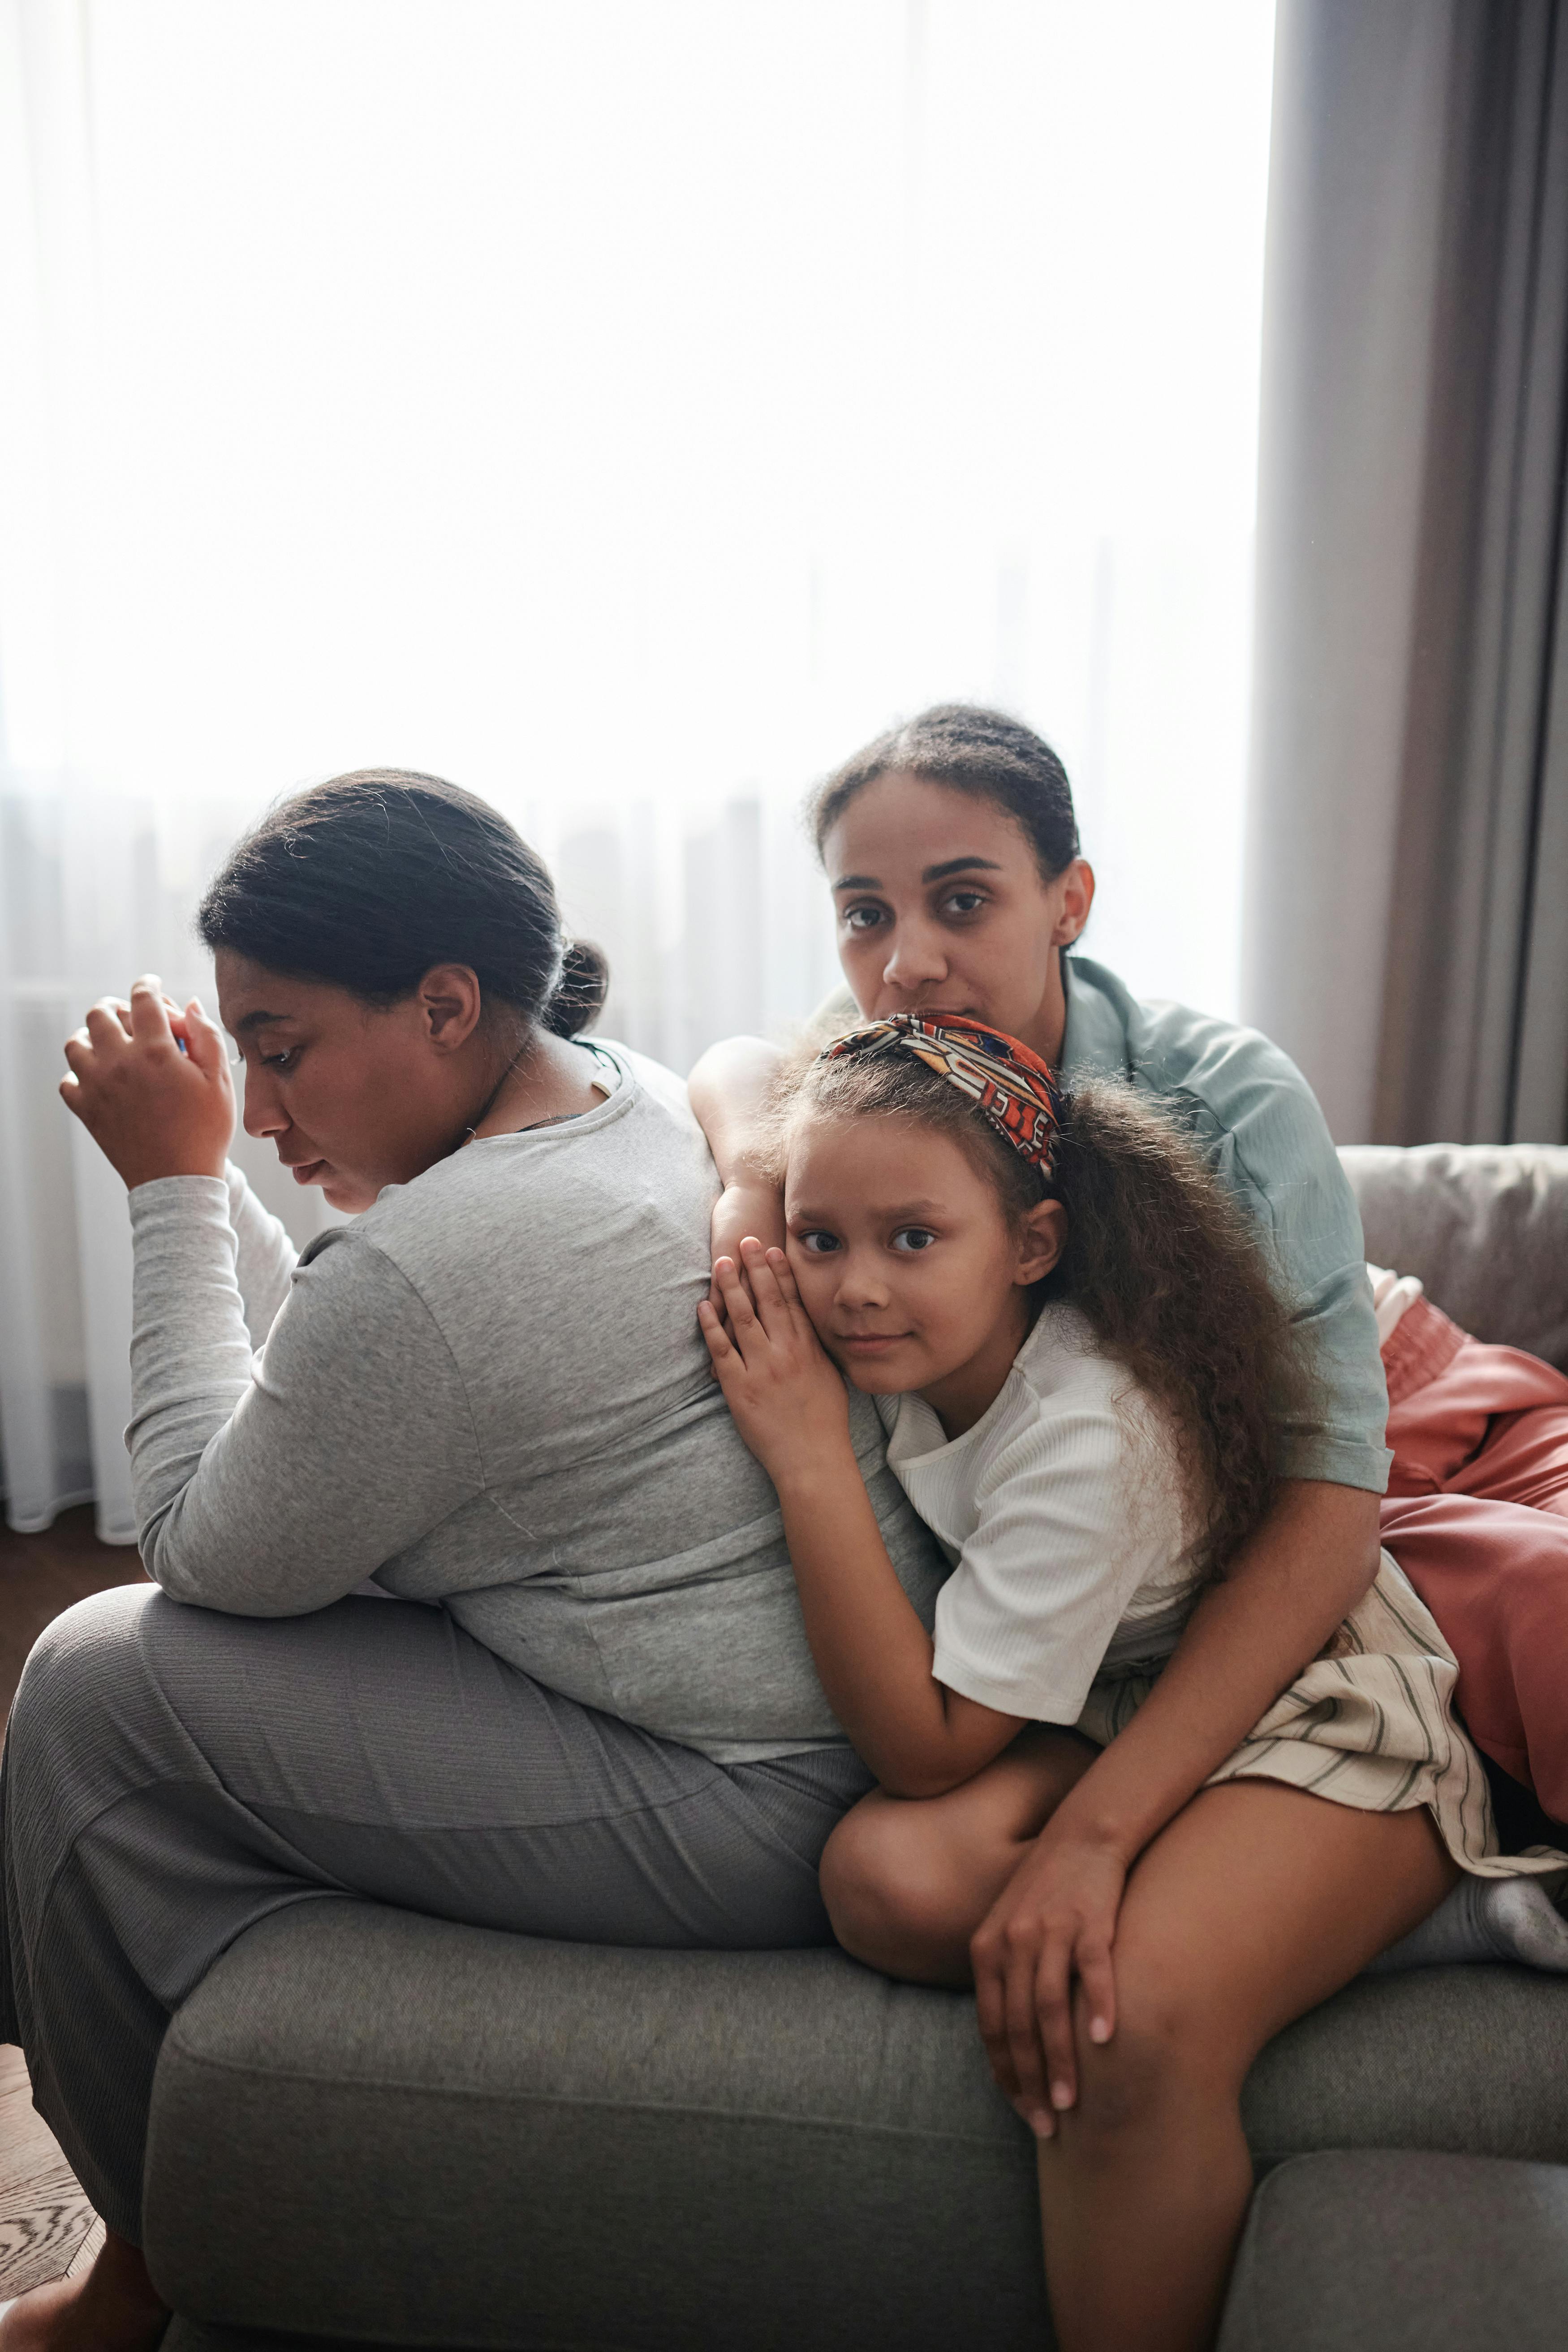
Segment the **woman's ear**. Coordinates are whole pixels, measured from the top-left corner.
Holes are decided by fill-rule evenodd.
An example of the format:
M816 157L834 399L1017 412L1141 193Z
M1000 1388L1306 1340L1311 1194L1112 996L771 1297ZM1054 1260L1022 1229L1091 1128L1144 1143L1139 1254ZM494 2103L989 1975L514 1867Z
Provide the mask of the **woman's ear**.
M424 976L416 992L416 1004L421 1028L428 1042L440 1053L452 1053L466 1044L479 1024L482 1009L482 991L476 973L466 965L448 964L433 967Z
M1087 923L1091 908L1096 886L1093 871L1088 861L1080 857L1073 859L1057 878L1054 887L1058 894L1058 909L1053 928L1051 944L1058 946L1067 946L1076 941Z
M1014 1281L1024 1287L1042 1280L1057 1264L1066 1244L1068 1231L1067 1213L1061 1201L1047 1200L1027 1212L1021 1233Z

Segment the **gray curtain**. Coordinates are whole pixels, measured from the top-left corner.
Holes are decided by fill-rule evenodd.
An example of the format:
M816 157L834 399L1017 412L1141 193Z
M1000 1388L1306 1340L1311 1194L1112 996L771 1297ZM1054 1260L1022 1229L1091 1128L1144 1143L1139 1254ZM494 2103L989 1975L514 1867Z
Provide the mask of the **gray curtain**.
M1265 289L1254 733L1244 951L1244 1013L1301 1062L1341 1141L1568 1141L1568 580L1565 576L1564 467L1568 447L1568 0L1280 0Z

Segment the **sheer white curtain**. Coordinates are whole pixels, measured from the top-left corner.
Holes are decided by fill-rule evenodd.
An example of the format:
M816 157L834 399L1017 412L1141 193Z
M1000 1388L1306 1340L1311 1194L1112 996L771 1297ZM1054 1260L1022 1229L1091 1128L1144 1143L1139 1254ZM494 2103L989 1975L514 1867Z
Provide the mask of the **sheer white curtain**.
M553 861L574 927L607 946L616 973L606 1029L682 1066L710 1036L802 1013L833 977L831 935L795 810L807 782L895 716L950 696L1002 701L1049 733L1067 757L1103 891L1091 944L1139 986L1228 1009L1235 997L1260 277L1273 12L1264 0L0 0L0 1419L12 1524L33 1527L90 1491L106 1536L131 1537L123 1455L128 1253L119 1192L54 1100L60 1039L88 1001L148 966L181 991L204 984L189 912L223 845L278 791L381 760L447 772L506 806ZM313 1195L279 1203L308 1232Z

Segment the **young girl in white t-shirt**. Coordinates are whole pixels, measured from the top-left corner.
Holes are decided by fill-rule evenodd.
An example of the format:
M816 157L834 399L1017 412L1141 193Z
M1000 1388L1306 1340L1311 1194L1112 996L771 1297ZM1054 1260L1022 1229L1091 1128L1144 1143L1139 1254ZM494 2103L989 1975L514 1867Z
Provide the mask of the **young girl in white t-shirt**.
M1277 1498L1273 1433L1310 1391L1259 1247L1230 1198L1165 1117L1114 1084L1086 1086L1066 1101L1031 1050L960 1015L897 1013L836 1040L780 1103L776 1140L788 1251L748 1242L714 1269L724 1312L700 1309L715 1370L740 1428L777 1487L813 1657L837 1716L881 1785L841 1822L823 1858L823 1887L839 1940L888 1974L974 1988L994 2071L1037 2134L1047 2280L1062 2352L1179 2352L1210 2343L1252 2178L1237 2095L1256 2051L1428 1915L1464 1870L1495 1876L1531 1866L1498 1856L1483 1772L1450 1707L1455 1664L1436 1624L1386 1556L1373 1590L1178 1817L1137 1853L1106 1853L1105 1869L1130 1873L1113 1948L1089 1948L1031 1910L1028 1853L1062 1805L1091 1848L1097 1783L1119 1769L1110 1742L1147 1696L1190 1613L1223 1590L1224 1567ZM955 1564L928 1633L888 1561L850 1445L843 1376L880 1401L892 1467ZM1343 1863L1327 1902L1319 1845L1331 1821ZM1215 1808L1242 1869L1215 1868Z

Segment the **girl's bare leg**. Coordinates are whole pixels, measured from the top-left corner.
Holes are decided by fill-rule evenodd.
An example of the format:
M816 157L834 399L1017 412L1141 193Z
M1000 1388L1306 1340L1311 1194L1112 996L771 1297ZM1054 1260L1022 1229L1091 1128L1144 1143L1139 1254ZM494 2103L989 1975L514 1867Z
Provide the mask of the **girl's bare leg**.
M1202 1790L1143 1853L1129 1880L1114 1945L1118 2015L1113 2040L1097 2046L1079 2022L1079 2101L1037 2153L1050 2305L1061 2352L1201 2352L1211 2344L1253 2179L1237 2101L1250 2063L1268 2039L1343 1985L1378 1951L1421 1922L1458 1877L1425 1808L1394 1814L1364 1813L1279 1784L1249 1780Z
M0 2352L154 2352L172 2315L154 2291L140 2248L110 2231L92 2265L79 2277L53 2281L18 2298L0 2320Z
M837 1939L852 1955L889 1975L912 1981L964 1986L973 1981L968 1942L1055 1808L1101 1751L1071 1730L1031 1725L1003 1754L967 1782L941 1797L907 1801L875 1790L847 1813L829 1839L819 1871L823 1895Z

